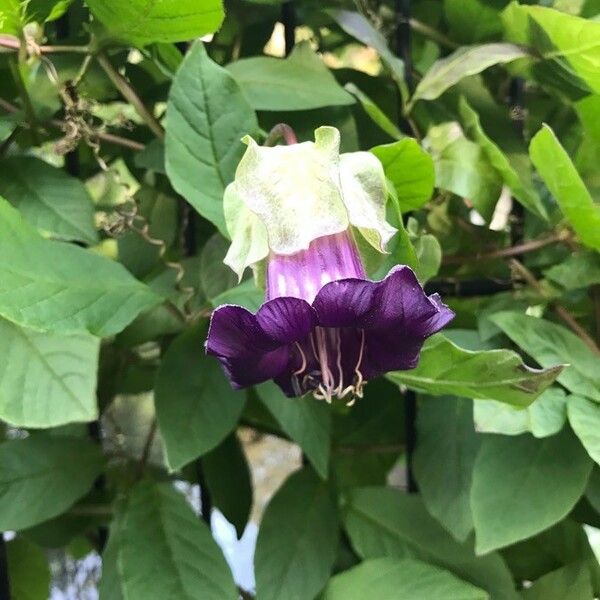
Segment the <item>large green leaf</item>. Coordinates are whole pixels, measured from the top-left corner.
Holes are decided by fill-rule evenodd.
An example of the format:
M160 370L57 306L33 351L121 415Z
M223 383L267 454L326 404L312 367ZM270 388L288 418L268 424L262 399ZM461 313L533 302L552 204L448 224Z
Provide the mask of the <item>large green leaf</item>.
M20 0L0 0L0 32L12 34L16 36L20 36L25 25L32 22L42 23L58 18L66 11L72 0L31 0L27 2Z
M95 243L98 238L94 223L94 212L91 198L85 187L80 181L53 167L41 160L33 157L20 156L5 159L0 162L0 194L15 206L32 225L61 239Z
M395 53L391 51L385 38L374 26L367 18L358 12L350 11L342 9L331 9L326 11L337 23L345 32L367 45L375 49L379 54L383 61L387 64L395 78L399 81L403 81L404 77L404 66L403 62Z
M90 421L97 418L96 393L96 374L100 340L88 334L65 334L50 332L40 332L22 327L0 318L0 353L4 358L0 367L0 418L14 426L39 428L56 426L71 422Z
M324 403L317 401L311 396L299 398L287 398L279 388L272 382L267 382L257 387L257 391L261 400L275 418L285 433L300 446L317 472L323 479L327 479L330 451L331 413L329 407Z
M243 448L234 432L227 437L221 444L203 457L202 462L204 476L209 489L212 502L222 513L229 522L235 526L238 538L242 537L250 516L253 495L251 475Z
M571 396L568 402L568 417L571 426L590 456L596 463L600 464L600 404L578 396Z
M583 395L600 401L600 381L598 377L600 366L600 358L594 355L581 339L568 330L561 326L542 319L515 312L499 312L489 317L501 330L528 354L532 356L541 366L548 367L560 363L569 365L557 377L558 381L574 393Z
M327 485L308 469L303 469L290 477L277 492L268 505L261 522L255 552L255 565L257 597L263 600L279 600L283 598L293 598L297 600L312 600L324 586L330 574L336 555L338 544L338 524L336 508Z
M354 97L340 86L319 57L315 54L308 43L300 43L296 47L286 60L270 57L259 57L245 58L229 64L227 68L240 86L254 109L261 110L275 111L296 110L305 110L329 106L354 104Z
M124 600L121 579L118 570L118 551L121 543L122 529L122 513L117 513L111 522L108 540L102 552L102 570L101 577L98 583L99 600Z
M157 304L161 298L132 276L119 264L78 247L60 242L43 239L7 201L0 199L0 315L11 321L23 326L60 332L78 332L87 331L99 336L108 336L119 332L143 310Z
M547 212L539 197L530 182L523 181L507 157L491 138L486 134L481 125L478 114L469 105L465 98L461 97L459 107L461 116L467 135L481 147L489 162L501 176L504 182L510 189L515 198L526 208L542 218L547 219Z
M538 440L527 434L516 437L490 436L485 438L475 463L471 493L471 503L476 534L476 545L478 553L486 553L529 537L546 529L566 516L584 492L593 463L570 430L565 429L557 435Z
M216 225L223 235L227 236L223 211L223 196L226 185L233 179L235 170L245 148L239 140L246 134L253 134L258 128L255 115L232 76L210 59L202 43L197 41L186 55L174 78L170 91L167 108L165 150L166 154L166 170L173 186L201 215Z
M345 526L355 551L363 558L375 558L385 556L393 556L401 558L416 558L449 570L465 580L490 592L494 598L514 598L515 593L511 574L499 555L493 554L483 557L476 557L470 540L462 544L453 539L427 511L421 499L417 496L404 494L397 490L387 487L356 488L349 494L344 516Z
M345 85L344 88L357 98L364 110L371 119L380 129L386 133L393 139L400 139L406 136L401 131L383 111L368 95L363 92L354 84L350 82Z
M563 213L583 243L590 248L600 251L600 206L595 203L565 150L549 127L546 125L532 138L529 150L532 161L540 175L560 206Z
M12 440L0 444L0 526L0 530L19 530L47 520L63 512L88 491L101 470L104 462L98 445L84 439L64 437L51 437L44 434L37 434L24 439Z
M8 542L6 549L7 555L8 571L5 575L10 583L11 597L15 600L48 600L50 593L50 573L47 559L44 551L35 544L22 537L18 537Z
M459 541L464 541L472 530L473 526L470 504L470 490L473 465L479 446L479 439L475 433L472 414L472 401L454 397L431 398L425 397L419 408L417 426L417 446L414 457L414 473L424 502L429 512L433 516Z
M532 586L523 591L523 596L524 600L550 600L554 598L558 600L580 600L594 597L589 571L583 563L574 563L549 573L534 582Z
M246 394L232 389L216 359L205 354L203 346L206 335L206 325L202 324L184 332L173 341L165 355L158 373L155 388L155 405L168 463L171 469L176 470L217 446L235 427L244 407Z
M563 263L556 264L544 271L545 277L567 289L579 289L600 283L600 254L589 251L570 254Z
M236 600L238 595L230 570L208 527L197 517L181 494L176 491L171 484L143 481L133 489L122 518L122 530L118 547L118 566L121 576L125 599L164 599L171 598L179 600Z
M465 137L458 123L454 122L449 122L429 128L427 137L424 142L430 151L434 162L436 187L449 191L470 201L486 221L490 221L501 192L502 184L502 179L497 171L488 160L482 148Z
M187 41L216 31L220 26L224 17L224 11L221 0L165 0L129 0L125 2L118 0L85 0L96 18L103 23L112 36L141 46L155 42L174 42Z
M485 600L490 598L486 592L459 579L447 571L413 559L400 559L388 557L366 560L359 565L334 577L326 588L323 600L363 600L370 597L379 600L389 599L402 600L430 600L437 598L448 600Z
M493 65L505 63L527 56L527 52L517 45L505 43L492 43L488 44L461 47L450 55L435 62L418 84L411 100L411 105L418 100L432 100L438 98L442 93L465 77L479 73Z
M562 370L562 366L554 366L540 370L527 367L517 353L507 350L470 351L459 348L442 335L438 334L429 339L424 345L418 366L414 370L393 372L387 375L389 379L415 390L435 395L449 394L478 399L492 399L523 407L527 406L555 380Z
M473 414L477 431L484 433L494 433L506 435L518 435L528 432L539 438L545 437L556 434L563 426L566 420L566 412L567 404L566 395L562 388L557 386L546 389L531 405L524 409L515 407L492 400L474 403Z
M465 44L470 44L487 40L491 38L497 38L502 31L502 24L499 18L499 12L495 3L490 3L486 0L444 0L444 13L450 29L451 38Z
M540 6L525 6L513 1L502 14L506 38L514 42L532 45L554 69L561 68L549 81L555 86L564 87L568 78L576 77L581 79L588 89L600 94L600 24L591 19L585 19L570 15L564 12Z
M402 213L420 208L430 199L433 192L435 177L433 162L429 154L423 150L415 139L405 138L394 143L376 146L370 150L380 161L383 165L386 177L394 186Z

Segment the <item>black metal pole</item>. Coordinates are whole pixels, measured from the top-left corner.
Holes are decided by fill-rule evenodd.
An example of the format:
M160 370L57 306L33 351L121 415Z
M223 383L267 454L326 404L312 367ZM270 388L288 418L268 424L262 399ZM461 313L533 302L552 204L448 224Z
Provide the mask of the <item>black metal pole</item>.
M8 570L8 561L6 547L6 543L4 538L4 534L0 532L0 600L11 600L10 582Z
M404 65L404 80L407 90L411 93L413 85L411 46L411 35L409 22L410 14L410 0L395 0L396 22L395 39L396 53L402 58ZM416 394L411 390L407 390L404 397L405 438L406 478L407 492L416 493L418 489L413 470L413 459L417 438L416 422L417 412L417 405ZM402 111L400 106L398 123L401 128L410 135L411 129L402 116Z
M291 52L295 45L295 31L297 23L296 19L295 8L292 0L282 3L281 16L282 22L284 26L285 54L287 57Z

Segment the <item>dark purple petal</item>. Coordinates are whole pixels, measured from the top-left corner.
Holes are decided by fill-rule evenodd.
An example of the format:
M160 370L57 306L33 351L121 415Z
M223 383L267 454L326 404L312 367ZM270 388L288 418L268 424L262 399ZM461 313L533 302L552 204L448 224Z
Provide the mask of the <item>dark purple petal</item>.
M265 352L273 350L281 345L265 334L258 321L256 316L243 307L232 305L223 305L216 309L212 315L206 343L206 350L210 354L226 358L236 358L253 351Z
M367 330L380 329L402 331L404 335L427 336L437 331L453 317L453 313L440 301L439 296L434 295L430 298L424 292L412 270L404 265L393 268L385 279L377 282L355 279L346 279L326 284L319 292L313 304L318 316L319 324L326 327L355 327Z
M317 324L316 313L312 307L304 300L293 297L278 297L263 304L256 315L256 319L262 330L268 337L282 344L289 344L304 339Z
M287 369L290 359L290 351L288 347L283 346L269 352L261 352L257 351L251 352L239 357L233 358L217 357L221 363L225 372L233 387L238 389L261 383L270 379L274 379Z
M438 295L427 296L418 282L412 270L404 265L393 268L384 280L377 282L354 279L347 279L327 284L319 292L313 304L321 326L330 327L356 327L365 331L365 351L360 370L366 379L394 370L406 370L416 367L420 351L425 339L445 326L455 314L442 303Z
M316 323L316 313L306 301L296 298L277 298L262 305L256 316L241 306L227 305L217 308L212 316L206 344L207 353L217 356L233 386L239 388L255 384L276 377L288 368L291 358L290 345L307 337Z

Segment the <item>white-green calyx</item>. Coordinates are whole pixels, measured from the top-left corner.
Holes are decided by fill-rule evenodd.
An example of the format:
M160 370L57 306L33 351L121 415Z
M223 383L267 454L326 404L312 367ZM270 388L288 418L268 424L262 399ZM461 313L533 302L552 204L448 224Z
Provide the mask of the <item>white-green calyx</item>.
M385 221L387 191L383 167L376 157L368 152L339 153L340 135L336 127L322 126L315 131L315 142L304 142L287 146L261 147L248 135L243 140L248 147L237 168L235 180L226 189L224 197L225 220L232 242L224 261L241 277L245 269L267 257L270 252L288 255L307 249L311 241L320 237L341 232L353 226L379 251L384 252L387 243L397 230Z

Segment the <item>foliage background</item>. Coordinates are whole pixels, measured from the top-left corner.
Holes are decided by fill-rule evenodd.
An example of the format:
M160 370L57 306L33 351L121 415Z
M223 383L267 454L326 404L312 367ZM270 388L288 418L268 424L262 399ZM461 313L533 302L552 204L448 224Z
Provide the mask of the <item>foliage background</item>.
M219 0L73 0L0 0L0 420L0 529L10 533L0 547L1 597L34 600L49 597L49 560L60 548L76 560L93 550L102 556L100 599L258 599L467 598L584 599L600 594L600 570L588 538L600 524L600 225L598 164L600 143L600 3L596 0L561 0L519 4L498 0L418 0L399 2L231 1L224 10ZM371 382L356 407L327 406L310 399L287 400L272 383L244 392L232 391L214 360L204 356L202 345L211 308L228 301L256 308L264 295L249 278L239 283L221 262L227 247L221 197L243 151L239 138L248 133L261 137L280 120L291 124L303 140L321 123L340 128L344 151L371 149L381 159L393 189L389 217L401 228L387 257L366 256L371 276L380 278L393 263L411 264L429 291L439 291L458 314L450 329L428 341L417 369ZM251 513L253 486L238 427L291 440L302 448L304 460L276 493L262 516L254 561L256 589L239 589L207 525L213 506L242 534ZM187 484L200 484L201 517L180 492ZM406 472L405 485L387 485L392 466Z

